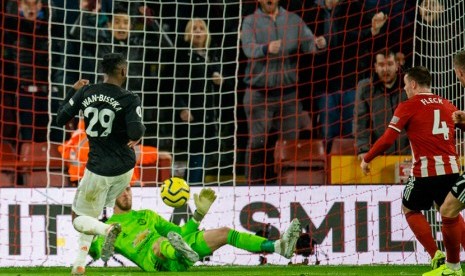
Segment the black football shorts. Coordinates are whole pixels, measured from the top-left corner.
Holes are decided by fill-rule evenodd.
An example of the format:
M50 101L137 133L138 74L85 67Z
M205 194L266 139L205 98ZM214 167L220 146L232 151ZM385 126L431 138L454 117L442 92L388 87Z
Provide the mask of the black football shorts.
M460 202L465 204L465 176L463 173L463 175L459 177L459 178L455 183L455 185L451 188L451 192Z
M414 211L429 210L435 202L439 207L443 203L447 195L451 190L452 187L460 180L464 180L465 184L465 179L459 176L459 174L448 174L439 176L425 177L422 178L410 176L404 189L402 201L403 205L407 208Z

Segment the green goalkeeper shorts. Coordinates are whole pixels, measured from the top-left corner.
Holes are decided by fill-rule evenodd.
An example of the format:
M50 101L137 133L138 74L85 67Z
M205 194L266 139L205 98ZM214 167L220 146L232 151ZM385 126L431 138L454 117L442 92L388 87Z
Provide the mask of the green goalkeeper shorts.
M199 231L187 235L183 237L185 241L192 249L198 253L201 261L206 255L207 257L213 253L206 243L204 239L204 231ZM185 271L194 264L186 260L162 260L154 256L155 260L155 269L159 271L175 271L179 272L181 271Z

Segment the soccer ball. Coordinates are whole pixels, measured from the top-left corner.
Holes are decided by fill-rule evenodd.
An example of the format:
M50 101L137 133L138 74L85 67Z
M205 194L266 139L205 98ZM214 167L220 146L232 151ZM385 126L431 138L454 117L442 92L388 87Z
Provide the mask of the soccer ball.
M184 179L177 177L172 177L165 180L161 189L160 195L163 202L167 205L176 208L183 206L188 200L190 196L190 187Z

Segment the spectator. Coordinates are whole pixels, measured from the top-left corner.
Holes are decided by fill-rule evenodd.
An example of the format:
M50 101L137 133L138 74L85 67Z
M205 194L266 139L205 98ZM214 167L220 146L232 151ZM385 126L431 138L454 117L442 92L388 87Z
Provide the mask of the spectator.
M382 49L389 48L395 53L401 68L409 68L412 66L414 34L413 32L415 20L415 11L416 3L413 1L401 1L379 0L368 0L364 2L364 11L369 13L382 12L387 15L387 21L380 30L380 34L375 37L372 47L370 38L367 44L363 46L375 53ZM368 58L372 58L375 56L367 55ZM367 61L369 65L373 63L371 61Z
M127 57L128 63L128 78L125 84L126 88L137 94L141 99L144 104L145 97L149 98L153 101L147 100L147 104L154 105L153 93L147 95L143 92L153 90L157 87L156 81L154 77L156 74L155 70L152 66L157 66L155 58L159 55L146 55L146 49L143 45L152 45L151 41L145 44L143 34L133 31L133 22L126 5L116 3L113 7L113 12L109 17L107 27L100 32L98 39L99 44L98 49L98 57L101 58L105 55L114 51L122 54ZM152 121L156 120L146 112L154 110L143 104L144 108L144 120Z
M5 40L4 53L6 61L6 68L12 69L5 72L11 78L15 78L14 82L17 86L11 88L16 90L16 104L11 98L6 100L6 104L14 104L8 108L16 109L16 115L19 120L19 135L17 137L22 141L46 141L48 137L47 127L49 122L49 98L52 93L57 93L56 88L49 89L49 40L48 7L43 4L41 0L21 0L17 1L8 1L6 8L7 12L5 16ZM50 138L54 140L62 141L61 132L52 132ZM57 103L52 101L51 105L54 107Z
M423 24L433 25L437 24L438 21L444 12L444 6L437 0L425 0L420 3L419 8L419 15L421 16L421 20Z
M190 184L203 184L204 173L203 168L207 166L214 150L217 145L218 136L217 123L217 114L216 110L218 106L217 88L224 82L218 58L210 48L210 35L205 21L195 17L186 24L184 40L187 44L187 48L179 49L177 53L176 66L175 96L176 118L177 125L175 129L175 134L178 147L184 141L183 150L188 152L187 170L185 177Z
M356 100L355 105L354 135L358 152L358 159L362 160L364 156L378 139L384 132L399 103L407 99L407 95L403 92L401 79L399 75L399 63L397 62L395 53L386 49L375 54L375 58L374 69L375 73L372 78L362 80L358 83ZM385 153L388 154L410 154L410 149L408 140L404 133Z
M456 89L451 89L450 85L440 85L446 80L451 79L450 70L446 70L444 59L444 55L452 55L450 48L452 44L460 48L463 43L463 36L460 35L463 31L462 25L453 23L456 19L455 9L445 9L443 1L433 0L424 0L418 5L417 16L417 22L415 32L415 55L414 59L415 65L421 65L430 68L433 77L432 83L434 87L439 95L448 95L447 97L451 99L461 99L461 94L451 94L451 91L460 91L461 89L458 84L453 84ZM461 106L461 100L453 101L457 106Z
M248 122L249 132L249 139L246 157L246 176L250 184L266 183L265 172L266 164L270 161L266 156L266 145L270 130L274 125L279 131L283 139L296 139L298 131L298 115L302 109L297 97L296 88L298 83L297 76L297 60L294 55L300 51L307 52L315 52L326 47L326 40L322 37L315 37L311 31L297 15L278 6L278 0L258 0L259 6L254 13L246 17L243 22L241 39L243 50L248 60L244 81L247 86L244 98L244 106Z
M132 32L133 23L126 7L121 5L116 5L114 8L113 13L109 15L109 20L105 28L102 29L98 37L98 57L101 58L106 54L114 51L122 54L128 58L128 78L126 82L126 87L134 92L138 92L142 91L142 84L145 79L140 76L145 76L144 71L144 60L143 37L137 33ZM150 69L148 65L146 69Z
M387 18L382 11L373 15L361 12L363 7L359 1L325 0L327 1L316 0L314 1L306 1L303 15L305 21L316 34L325 37L328 44L328 50L324 53L315 56L313 60L312 80L313 108L319 119L317 123L323 127L323 135L327 143L327 151L331 148L332 139L336 137L352 137L352 123L358 74L367 65L359 63L363 49L359 47L361 42L378 35Z
M65 80L66 84L71 85L75 80L80 78L87 79L92 83L96 83L98 79L97 71L98 49L97 47L102 35L108 35L102 31L108 21L108 17L100 12L101 8L100 2L96 0L80 0L80 13L73 25L68 33L67 53L66 62L66 71Z
M155 123L157 119L155 108L157 104L157 94L155 93L158 86L158 81L156 77L158 73L159 50L172 45L171 41L165 36L161 37L157 34L152 33L146 36L141 32L134 30L133 20L128 11L128 4L121 3L115 3L112 7L114 13L108 14L106 27L98 28L94 23L98 15L95 13L83 12L80 24L73 26L73 33L81 37L83 56L84 56L81 70L87 77L87 74L96 75L97 69L97 60L103 57L106 53L117 52L122 54L128 59L128 76L125 87L135 93L141 98L147 130L146 135L150 137L149 139L144 139L144 144L156 145L155 136L157 132L157 126ZM90 78L95 81L100 81L100 78L93 76Z

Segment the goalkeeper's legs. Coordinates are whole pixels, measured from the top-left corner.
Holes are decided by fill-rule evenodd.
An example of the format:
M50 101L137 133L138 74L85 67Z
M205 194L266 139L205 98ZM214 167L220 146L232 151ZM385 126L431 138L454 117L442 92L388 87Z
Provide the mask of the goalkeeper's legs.
M193 263L197 262L199 260L199 256L198 253L193 250L183 239L181 235L175 232L169 232L167 236L168 239L173 248L176 249L176 257L180 258L178 257L184 258Z
M166 238L162 237L156 240L152 248L154 255L163 260L180 260L185 259L192 263L196 263L199 259L199 254L193 250L179 234L175 232L169 232Z
M222 246L228 244L247 251L256 253L261 252L277 253L287 258L290 258L294 252L296 243L300 233L300 222L295 218L283 235L282 238L276 241L272 241L262 237L253 234L240 232L226 227L205 231L203 236L206 244L211 250L213 252Z

